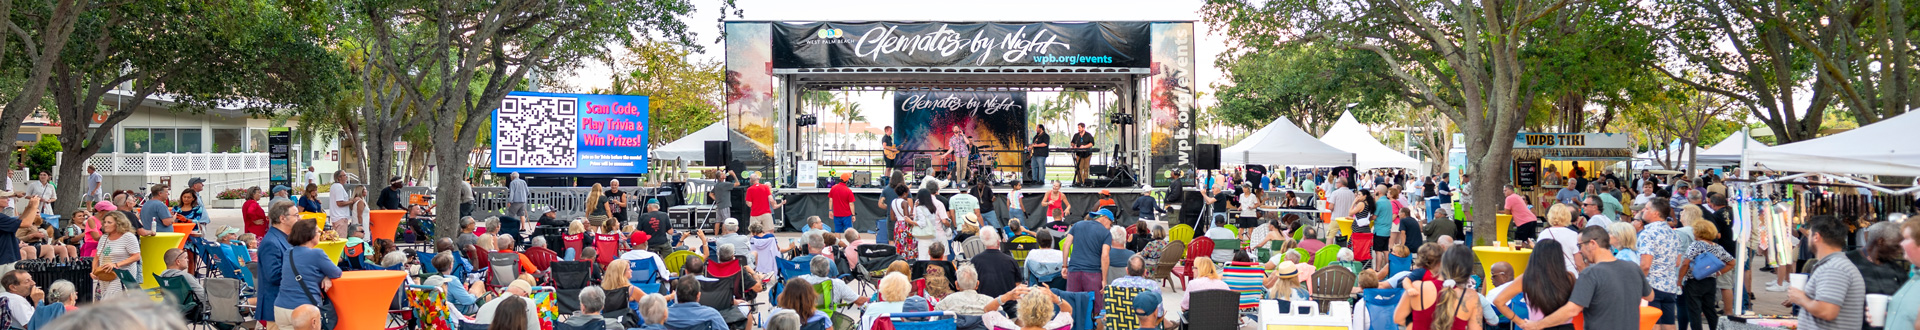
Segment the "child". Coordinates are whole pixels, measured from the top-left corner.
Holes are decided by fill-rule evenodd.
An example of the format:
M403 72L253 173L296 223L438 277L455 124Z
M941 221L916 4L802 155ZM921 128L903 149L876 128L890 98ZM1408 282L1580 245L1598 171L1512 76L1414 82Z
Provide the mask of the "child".
M1393 288L1380 281L1381 275L1370 268L1362 271L1357 278L1358 287L1362 288L1361 308L1354 308L1354 319L1350 329L1357 330L1398 330L1398 326L1394 323L1393 318L1395 311L1399 304L1403 293L1403 289Z
M749 229L752 234L750 245L753 256L753 268L758 272L766 274L779 274L775 260L782 254L789 251L792 247L780 247L775 236L766 231L762 224L758 223L749 224Z
M1384 274L1397 274L1411 269L1411 260L1409 248L1403 244L1397 244L1390 247L1390 254L1388 258L1388 271Z

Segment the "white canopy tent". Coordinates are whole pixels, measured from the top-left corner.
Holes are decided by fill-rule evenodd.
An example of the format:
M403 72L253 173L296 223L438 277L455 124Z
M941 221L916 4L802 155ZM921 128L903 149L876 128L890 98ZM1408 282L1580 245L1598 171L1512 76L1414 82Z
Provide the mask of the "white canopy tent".
M1385 146L1372 136L1368 132L1364 126L1357 122L1350 112L1344 112L1337 122L1318 140L1324 143L1354 154L1355 167L1362 170L1378 168L1393 168L1416 169L1423 168L1419 160Z
M1911 112L1879 122L1825 137L1761 149L1748 148L1747 153L1747 164L1757 169L1784 171L1897 176L1920 176L1920 145L1905 142L1911 141L1913 132L1920 131L1920 113Z
M1686 168L1688 155L1676 145L1670 144L1669 148L1663 149L1652 150L1635 155L1635 159L1633 165L1635 169L1660 169L1677 170ZM1660 164L1660 160L1669 160L1676 162L1669 168ZM1704 153L1705 150L1694 146L1693 151L1696 155ZM1706 164L1705 159L1701 159L1701 163Z
M1698 154L1698 159L1701 164L1730 165L1739 163L1743 147L1749 150L1762 150L1770 147L1753 139L1743 130L1738 131Z
M724 141L728 139L728 130L724 122L717 122L709 126L696 131L668 144L652 149L652 159L663 160L683 159L689 161L698 161L704 159L705 151L705 141Z
M1251 164L1297 166L1355 166L1355 154L1326 144L1308 134L1286 118L1281 117L1233 145L1221 150L1221 164Z

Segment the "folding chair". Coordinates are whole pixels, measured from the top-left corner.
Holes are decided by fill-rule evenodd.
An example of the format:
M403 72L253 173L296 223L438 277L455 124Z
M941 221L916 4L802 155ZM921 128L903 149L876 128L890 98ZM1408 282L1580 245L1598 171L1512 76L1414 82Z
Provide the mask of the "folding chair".
M436 257L438 253L414 251L414 254L418 260L421 268L422 275L430 276L433 275L437 275L441 272L432 264L432 260Z
M1145 290L1139 288L1108 286L1102 289L1100 296L1104 303L1102 319L1106 330L1132 330L1141 327L1137 314L1133 313L1133 298Z
M785 281L800 276L812 274L810 260L816 257L810 257L802 261L793 261L783 258L775 258L777 268L778 268L780 279L775 285L772 292L776 298L784 289ZM830 283L830 281L825 282Z
M1231 290L1202 290L1189 293L1192 300L1189 304L1189 310L1186 317L1188 329L1237 329L1240 317L1238 308L1239 302L1239 293Z
M408 306L413 312L413 323L422 329L441 330L449 330L460 329L455 317L455 313L447 301L447 294L438 287L419 285L407 285L403 288Z
M591 263L584 261L559 261L551 264L550 269L553 285L555 289L558 310L563 314L571 314L579 308L578 293L587 286L594 285L591 276Z
M866 323L888 322L894 330L949 330L957 328L956 313L945 311L931 311L929 312L901 313L894 313L872 317L871 321Z
M194 294L190 285L183 276L156 276L155 279L158 284L157 289L168 298L165 300L178 305L178 310L189 323L198 323L206 320L199 298Z
M629 280L630 284L641 289L645 293L653 294L662 292L661 287L665 280L659 276L656 262L652 257L635 260L630 260L629 265L632 274Z
M1219 239L1214 241L1213 249L1211 252L1212 259L1216 262L1231 262L1235 251L1239 249L1242 241L1238 239Z
M487 254L487 259L489 264L486 283L489 290L493 290L504 287L508 285L517 278L520 272L518 261L518 254L509 252L493 252Z
M240 280L229 278L209 278L203 280L203 285L207 295L208 316L206 320L214 324L235 327L248 322L246 311L241 306L243 301L241 295L244 285Z

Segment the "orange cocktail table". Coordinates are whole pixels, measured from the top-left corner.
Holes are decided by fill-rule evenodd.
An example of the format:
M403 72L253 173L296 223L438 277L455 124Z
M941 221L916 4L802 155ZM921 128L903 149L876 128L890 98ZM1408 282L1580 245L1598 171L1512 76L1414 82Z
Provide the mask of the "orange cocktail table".
M393 240L396 234L397 227L407 212L403 210L373 210L369 211L371 226L369 233L371 238Z
M383 329L387 320L388 307L407 274L403 271L368 270L343 272L340 278L332 280L332 285L326 293L334 304L338 319L338 329Z

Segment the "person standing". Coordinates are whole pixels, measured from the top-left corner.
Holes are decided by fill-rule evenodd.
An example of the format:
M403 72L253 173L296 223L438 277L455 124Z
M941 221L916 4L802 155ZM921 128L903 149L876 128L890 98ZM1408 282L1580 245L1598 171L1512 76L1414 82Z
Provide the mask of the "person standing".
M1331 205L1331 216L1335 218L1352 218L1352 207L1356 198L1356 193L1348 187L1349 185L1346 177L1335 177L1332 182L1337 189L1327 194L1327 200ZM1323 231L1322 241L1331 241L1332 234L1335 230Z
M56 193L54 187L51 183L51 177L49 173L45 172L40 172L35 180L31 180L27 185L27 194L30 196L40 197L42 201L50 203L55 201Z
M261 241L256 252L261 269L284 269L287 251L292 248L287 233L291 231L293 223L300 219L300 209L290 202L273 202L269 208L269 219L271 226ZM279 271L259 272L260 277L256 280L257 306L269 308L256 308L253 317L263 323L262 329L275 329L276 313L270 306L275 306L277 300L283 273ZM451 267L441 269L449 272Z
M333 181L329 189L329 199L326 205L326 213L333 224L340 225L344 221L349 221L355 219L353 207L364 199L352 193L347 186L348 174L344 171L335 171L333 177ZM369 228L369 223L359 223L360 228Z
M171 188L164 184L151 187L148 199L139 209L139 220L145 228L150 228L157 232L172 232L173 215L168 205L167 197Z
M1641 301L1654 299L1654 289L1635 264L1614 258L1607 230L1597 227L1587 227L1582 229L1577 246L1581 256L1590 266L1580 272L1564 305L1547 313L1544 317L1530 321L1523 319L1514 319L1514 324L1523 330L1539 330L1571 321L1577 315L1584 315L1586 320L1635 320L1639 318ZM1586 322L1586 328L1592 330L1638 330L1638 322Z
M10 233L5 235L0 235L0 274L15 269L16 263L22 259L22 244L19 237L9 234L18 232L24 225L21 218L0 214L0 233ZM41 203L41 199L37 197L27 197L27 206L20 210L21 214L33 215L38 214ZM12 198L2 198L0 202L0 208L12 208ZM17 192L14 196L21 196Z
M508 207L507 214L513 216L517 219L525 219L525 213L527 209L528 198L529 192L527 184L518 172L513 172L509 174L511 180L508 184Z
M1532 242L1540 230L1541 225L1538 221L1538 217L1533 213L1523 197L1517 193L1515 188L1511 185L1502 186L1502 192L1505 196L1503 210L1499 213L1510 214L1515 228L1512 234L1508 235L1508 239L1525 242Z
M1091 154L1091 149L1095 141L1092 135L1086 131L1086 126L1083 122L1078 125L1078 131L1072 137L1070 142L1074 148L1079 149L1074 153L1075 163L1075 180L1076 184L1084 185L1089 174L1088 165Z
M952 179L958 187L967 183L971 142L970 138L963 129L963 126L955 125L947 143L949 159L949 171Z
M291 319L293 310L303 305L319 305L318 299L324 299L326 290L330 286L327 282L342 276L342 270L334 264L330 262L325 251L315 248L319 241L320 230L315 220L297 220L292 226L287 241L294 247L287 251L285 265L280 276L277 298L273 302L272 309L276 319L282 318ZM294 330L290 323L279 328L282 330Z
M831 214L833 218L834 232L842 232L853 226L853 220L856 213L856 198L849 186L852 173L841 173L838 181L830 188L829 197L831 204Z
M1608 228L1614 221L1602 211L1603 204L1602 197L1596 196L1586 196L1581 203L1582 211L1587 217L1586 227L1593 227Z
M400 176L392 176L388 182L388 186L384 187L380 190L375 204L382 210L404 210L406 202L400 195L399 191L405 183Z
M1843 253L1848 237L1846 225L1839 218L1829 215L1812 216L1807 223L1807 245L1813 249L1816 258L1807 266L1812 272L1801 288L1789 288L1787 301L1783 302L1783 306L1800 306L1797 318L1800 330L1844 330L1861 329L1864 324L1864 315L1866 290L1865 281L1858 269Z
M619 223L624 224L628 223L626 214L629 205L628 194L620 188L620 179L611 179L608 186L608 190L604 193L606 208L610 216Z
M894 142L893 135L893 126L884 126L884 134L881 140L883 147L883 168L886 170L884 176L891 177L895 170L897 156L899 151Z
M473 176L466 176L459 184L459 191L456 191L452 201L458 205L460 217L466 217L471 216L477 200L472 184Z
M1110 229L1113 213L1105 209L1096 208L1086 215L1092 219L1076 222L1070 227L1064 242L1074 251L1082 251L1081 255L1073 255L1067 262L1064 272L1068 282L1067 292L1086 292L1099 291L1105 284L1107 265L1110 260L1111 251L1107 248L1115 238L1111 236Z
M85 188L83 200L89 202L105 200L107 198L102 195L102 188L103 176L97 172L97 168L90 164L87 169L88 173L84 187Z
M711 204L715 206L716 218L722 219L727 218L734 217L732 210L733 190L736 185L732 180L733 172L723 169L710 175L710 178L715 181L711 189L707 195Z
M1040 182L1044 184L1046 172L1046 160L1049 156L1049 147L1050 137L1047 133L1044 125L1036 125L1035 128L1036 133L1030 144L1031 152L1028 162L1029 168L1027 173L1030 181Z
M1664 198L1655 198L1641 212L1642 230L1638 233L1637 238L1641 260L1640 264L1655 291L1655 297L1649 306L1659 308L1663 313L1656 322L1658 329L1675 330L1679 313L1678 298L1682 291L1679 260L1683 257L1683 247L1688 246L1686 237L1669 224L1671 209Z
M760 182L761 177L759 172L753 172L749 177L747 183L750 187L746 191L746 200L750 209L750 218L753 224L759 224L763 228L768 228L770 232L777 232L779 228L773 222L772 210L781 207L784 203L774 203L771 198L771 189L769 185Z
M318 175L314 167L310 165L307 168L303 176L304 180L303 184L312 184L316 185L320 184ZM318 211L320 210L307 210L310 212Z
M671 252L670 236L673 232L670 218L668 214L660 211L660 205L656 199L650 199L646 207L646 212L638 216L637 228L649 236L646 249L663 256Z

